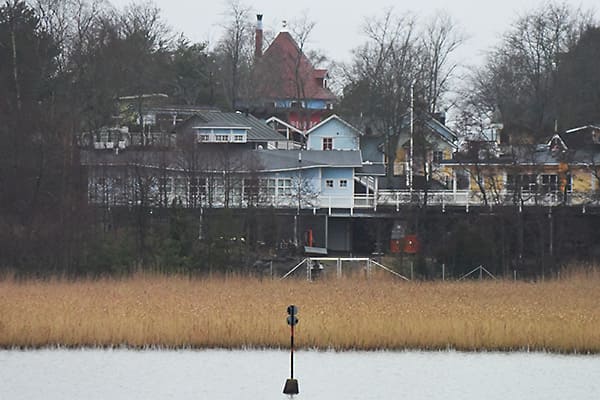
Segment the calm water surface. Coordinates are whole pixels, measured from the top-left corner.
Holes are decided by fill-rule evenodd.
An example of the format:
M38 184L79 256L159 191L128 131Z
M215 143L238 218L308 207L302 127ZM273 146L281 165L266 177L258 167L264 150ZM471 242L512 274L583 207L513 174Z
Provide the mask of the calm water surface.
M327 352L303 351L296 354L295 374L299 381L300 393L295 399L325 400L376 399L442 399L479 400L504 399L543 400L600 399L600 356L562 356L534 353L385 352ZM73 350L40 350L36 351L0 351L0 399L20 400L29 399L128 399L183 399L220 400L241 399L264 400L289 398L281 392L289 372L289 353L285 351L231 351L223 350L189 351Z

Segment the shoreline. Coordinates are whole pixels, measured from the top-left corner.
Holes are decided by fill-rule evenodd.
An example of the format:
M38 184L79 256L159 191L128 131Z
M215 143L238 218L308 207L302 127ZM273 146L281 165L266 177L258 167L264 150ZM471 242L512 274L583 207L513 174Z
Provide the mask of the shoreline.
M389 349L385 348L377 349L359 349L311 348L295 348L295 353L307 352L344 354L345 353L453 353L469 355L476 354L530 354L556 356L600 357L600 352L580 352L576 351L566 352L556 352L549 349L479 349L476 350L449 348L432 348L428 349L420 348L407 348ZM48 345L50 346L32 347L0 347L0 352L57 351L120 351L143 352L181 352L186 351L197 352L212 351L235 352L274 351L278 352L289 353L289 348L253 347L228 348L222 347L193 347L189 346L177 347L166 347L158 345L153 345L138 347L119 345L95 346L78 346Z

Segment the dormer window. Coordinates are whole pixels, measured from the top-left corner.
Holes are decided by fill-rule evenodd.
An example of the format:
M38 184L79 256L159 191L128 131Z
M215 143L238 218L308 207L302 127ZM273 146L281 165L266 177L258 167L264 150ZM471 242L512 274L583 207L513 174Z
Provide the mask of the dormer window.
M213 127L195 127L198 142L207 143L247 143L248 131L251 128L243 127L222 127L217 126Z
M324 137L326 138L322 138L322 150L326 151L331 150L333 150L333 138L329 137Z

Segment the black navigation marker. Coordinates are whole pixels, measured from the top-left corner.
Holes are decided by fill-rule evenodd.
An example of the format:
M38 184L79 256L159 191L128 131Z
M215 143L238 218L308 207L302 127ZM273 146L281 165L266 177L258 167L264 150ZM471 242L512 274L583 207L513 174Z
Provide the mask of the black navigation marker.
M287 307L288 318L287 316L287 322L291 329L291 337L290 344L291 342L290 350L291 348L290 359L290 378L286 380L286 382L283 391L284 394L294 395L299 393L298 382L294 377L294 361L293 357L294 353L294 327L298 322L297 314L299 309L295 305L291 305Z

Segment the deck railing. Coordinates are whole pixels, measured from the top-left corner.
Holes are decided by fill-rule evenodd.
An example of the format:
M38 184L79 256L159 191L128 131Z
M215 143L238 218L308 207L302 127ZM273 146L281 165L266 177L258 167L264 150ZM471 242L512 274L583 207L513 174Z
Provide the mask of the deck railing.
M520 207L537 206L544 206L553 207L561 205L586 207L600 205L600 199L585 193L573 193L551 192L546 193L524 192L517 194L507 191L496 193L488 193L485 197L480 191L462 190L439 190L426 192L413 190L381 190L375 193L343 196L316 195L310 198L299 198L289 195L273 195L261 196L250 203L240 192L229 194L228 208L245 208L251 205L255 207L298 208L299 204L301 209L326 210L330 213L334 210L343 209L348 210L352 213L356 210L372 210L377 211L378 208L393 208L397 210L406 205L446 207L465 207L468 212L469 207L481 207L516 206ZM90 190L90 203L112 205L132 205L136 202L129 201L127 195L117 196L118 192L109 189L100 191L108 196L102 196ZM210 199L204 195L199 195L193 203L194 207L225 208L224 200L219 196L214 196ZM171 191L167 196L168 204L172 204L174 199L179 204L186 206L189 200L188 196L177 196Z

